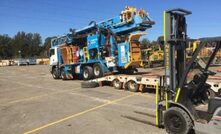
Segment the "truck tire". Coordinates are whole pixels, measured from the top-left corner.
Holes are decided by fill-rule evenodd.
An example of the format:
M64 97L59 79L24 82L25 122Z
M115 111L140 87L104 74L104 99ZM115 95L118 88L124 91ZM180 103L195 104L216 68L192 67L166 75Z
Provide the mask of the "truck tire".
M129 91L133 92L137 92L138 91L138 87L139 87L137 83L135 81L131 80L132 81L127 82L127 87Z
M117 89L122 89L122 84L118 79L114 79L112 83L114 88Z
M103 72L102 65L98 63L95 63L93 66L93 73L95 78L103 77L104 72L103 74Z
M64 68L62 68L61 71L61 79L63 80L67 80L67 79Z
M55 79L59 79L60 77L59 71L57 67L54 67L52 70L52 77Z
M86 81L81 83L81 88L94 88L99 86L100 85L96 82L88 82Z
M193 127L193 123L189 115L182 109L178 107L172 107L168 109L164 114L164 124L166 131L170 134L187 134L191 131Z
M83 79L85 80L89 80L93 78L93 68L89 66L85 66L83 69Z

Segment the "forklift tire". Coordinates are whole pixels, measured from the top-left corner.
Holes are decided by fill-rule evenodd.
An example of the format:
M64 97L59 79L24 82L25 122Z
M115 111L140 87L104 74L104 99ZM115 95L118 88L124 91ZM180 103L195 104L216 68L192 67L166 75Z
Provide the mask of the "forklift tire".
M99 86L100 85L96 82L88 82L86 81L81 83L81 88L94 88Z
M85 66L83 69L83 79L85 80L89 80L93 78L93 68L89 66Z
M104 72L103 74L103 72L102 65L98 63L95 63L93 66L93 73L96 79L97 78L103 77Z
M59 79L60 77L57 67L54 67L52 70L52 77L55 79Z
M132 81L127 82L127 87L129 91L133 92L137 92L139 87L137 83L135 81L131 80Z
M123 87L122 83L117 79L114 79L112 83L113 87L116 89L122 89L122 85Z
M193 127L193 123L190 117L187 112L186 112L182 109L178 107L172 107L168 109L164 114L164 124L166 131L170 134L187 134L191 131Z
M67 80L67 77L66 77L64 68L62 68L61 71L61 79L63 80Z

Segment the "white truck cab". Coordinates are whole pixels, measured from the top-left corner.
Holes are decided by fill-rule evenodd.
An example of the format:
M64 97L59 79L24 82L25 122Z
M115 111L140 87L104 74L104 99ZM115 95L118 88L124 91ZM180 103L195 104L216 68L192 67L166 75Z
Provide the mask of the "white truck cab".
M54 48L50 48L50 66L57 65L58 61L58 51L57 53L58 47L52 47Z
M50 49L50 53L49 51L50 55L50 63L49 70L52 74L53 78L58 79L60 75L60 72L58 72L58 66L57 68L58 62L58 47L53 47L51 48Z

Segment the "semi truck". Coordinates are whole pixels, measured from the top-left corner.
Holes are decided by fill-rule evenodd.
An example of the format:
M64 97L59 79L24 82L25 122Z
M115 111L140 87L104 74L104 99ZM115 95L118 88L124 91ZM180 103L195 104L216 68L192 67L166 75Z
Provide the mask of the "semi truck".
M117 71L123 73L133 73L136 69L138 67L142 66L140 43L139 40L141 36L145 35L145 31L150 28L151 28L154 23L147 13L144 9L138 10L133 7L126 6L119 16L96 23L95 21L90 22L89 25L81 29L76 30L71 28L69 33L65 35L51 39L50 58L50 71L54 79L58 79L60 78L64 80L76 78L83 78L84 80L88 80L105 76L106 74L110 74Z

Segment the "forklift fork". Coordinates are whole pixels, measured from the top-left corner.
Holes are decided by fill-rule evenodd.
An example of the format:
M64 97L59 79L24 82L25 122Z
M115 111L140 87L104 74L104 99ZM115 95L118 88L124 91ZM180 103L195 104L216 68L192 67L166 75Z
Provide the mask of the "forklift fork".
M159 82L157 82L156 87L156 125L160 128L164 127L163 126L163 112L166 108L165 104L163 103L167 103L169 102L165 101L167 97L165 96L167 95L164 88L165 86L164 87L164 82L165 76L160 76Z

